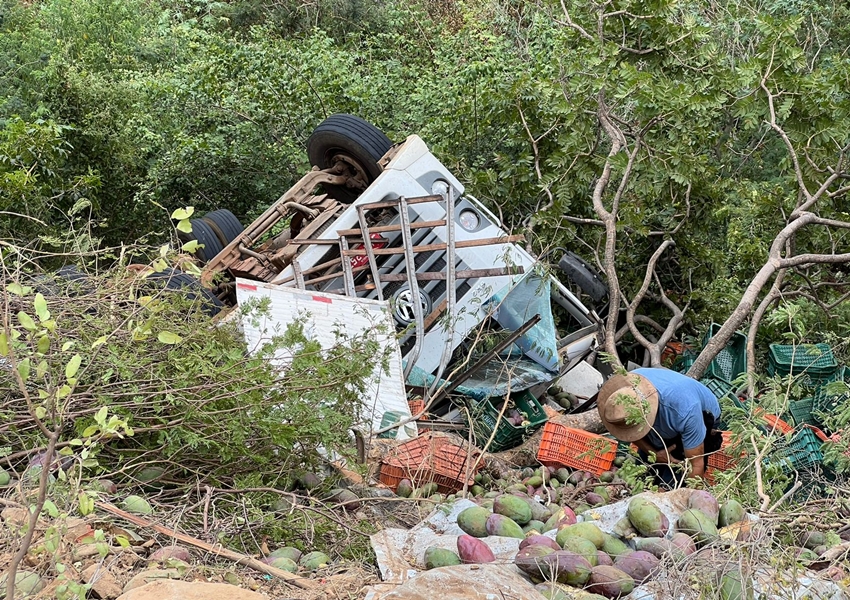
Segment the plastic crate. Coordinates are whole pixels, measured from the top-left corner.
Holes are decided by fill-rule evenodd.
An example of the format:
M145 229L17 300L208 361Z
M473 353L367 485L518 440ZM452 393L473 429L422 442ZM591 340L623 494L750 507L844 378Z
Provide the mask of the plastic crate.
M810 397L790 402L789 413L794 424L798 426L805 425L812 425L819 426L822 424L819 417L814 412L814 398Z
M452 493L462 489L465 483L469 486L474 485L474 477L480 467L476 465L481 452L472 448L468 449L454 443L449 438L429 432L397 446L388 452L381 461L379 476L381 482L395 490L402 479L409 479L417 487L430 482L436 483L441 493ZM469 463L469 478L464 481Z
M540 462L546 466L569 467L573 469L582 470L598 475L610 469L617 454L618 441L600 435L581 430L569 428L554 422L548 422L544 427L537 457Z
M845 403L850 399L850 391L836 394L827 392L826 388L822 387L817 390L812 399L813 401L812 412L815 416L819 413L822 415L829 415L840 410Z
M786 473L797 471L808 471L821 468L823 459L821 448L822 443L817 437L813 431L806 427L797 431L789 441L777 445L775 449L766 457L765 462L769 464L779 464L782 470Z
M747 345L747 336L741 332L736 331L721 351L717 354L708 367L706 373L714 377L730 382L746 371L747 367L746 349ZM702 340L704 347L709 341L722 328L720 324L712 323Z
M764 432L769 434L778 432L784 435L794 431L794 427L782 419L774 415L765 412L759 408L754 411L754 416L760 421L764 423L761 427Z
M671 369L680 373L686 373L696 361L697 355L694 353L686 349L684 353L673 361Z
M708 455L707 467L719 471L726 471L736 466L741 456L745 456L743 452L738 452L740 446L734 442L732 432L725 431L721 433L723 439L720 450Z
M519 411L525 413L529 424L524 426L515 426L507 420L507 410L499 420L503 400L499 398L478 401L468 398L463 399L467 406L472 423L473 443L477 446L491 452L497 452L516 447L537 431L548 419L544 409L533 395L528 390L512 395L510 399ZM495 433L491 443L487 444L495 429Z
M724 397L728 398L739 408L746 409L745 405L733 391L732 384L727 381L712 376L701 378L700 382L704 384L715 396L719 400Z
M776 373L783 375L800 375L804 373L810 376L830 376L836 371L838 365L829 345L821 343L817 344L783 345L773 343L769 347L769 359L768 372L772 375Z
M424 410L425 406L424 400L421 398L416 398L407 402L412 416L416 416L417 415ZM427 420L428 416L426 412L418 419L423 420Z

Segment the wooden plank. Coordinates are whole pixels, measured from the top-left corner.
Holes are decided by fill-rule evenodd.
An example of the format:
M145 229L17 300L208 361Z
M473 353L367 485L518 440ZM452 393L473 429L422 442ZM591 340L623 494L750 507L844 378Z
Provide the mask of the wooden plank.
M477 240L468 240L460 241L455 243L455 248L465 248L518 242L523 240L525 236L519 235L512 235L499 238L488 238ZM412 249L414 253L446 250L448 244L442 243L418 246L414 246ZM373 249L374 255L396 255L405 253L405 248L382 248L378 249ZM344 256L366 256L366 249L352 249L343 253Z
M434 228L447 225L445 219L441 220L431 221L420 221L412 223L410 229ZM392 232L401 230L401 224L396 224L394 225L389 225L369 227L369 233L375 233ZM337 231L337 234L341 236L350 236L359 235L362 233L361 229L346 229Z

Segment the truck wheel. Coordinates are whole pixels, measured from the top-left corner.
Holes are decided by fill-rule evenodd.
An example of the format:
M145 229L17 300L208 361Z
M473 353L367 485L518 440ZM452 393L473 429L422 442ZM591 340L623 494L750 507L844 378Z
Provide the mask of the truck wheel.
M348 114L336 114L331 116L316 127L307 142L307 153L311 164L322 169L332 167L339 156L353 161L354 167L369 184L379 176L383 169L377 163L393 145L387 136L373 125L358 117ZM344 203L352 203L362 191L344 186L335 186L327 185L324 190L333 198Z
M217 315L225 306L213 292L202 286L199 280L193 276L175 269L167 268L160 272L151 274L146 278L151 287L162 289L168 292L173 292L182 294L190 301L199 303L201 310L211 317Z
M198 248L196 255L202 263L206 263L223 250L223 246L212 228L201 219L191 220L192 229L191 233L186 234L181 232L178 235L181 241L185 243L196 239L200 244L204 244L204 248Z
M227 245L239 236L245 230L236 216L230 211L225 208L210 212L201 219L214 230L223 247Z
M602 299L608 295L608 287L601 279L596 272L584 259L572 252L567 251L562 257L559 262L559 267L566 275L568 279L580 287L582 291L592 298L593 301L598 303Z

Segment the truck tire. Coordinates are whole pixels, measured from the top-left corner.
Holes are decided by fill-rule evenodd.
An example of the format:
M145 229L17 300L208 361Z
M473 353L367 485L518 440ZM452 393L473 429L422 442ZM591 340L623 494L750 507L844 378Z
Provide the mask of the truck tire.
M214 231L207 223L200 219L191 219L192 231L189 233L178 232L179 239L184 243L196 240L205 247L197 249L195 256L204 264L210 260L223 250L223 245Z
M597 303L608 295L608 288L593 268L584 259L572 252L567 251L562 257L559 262L559 267L566 275L570 281L574 283L595 302Z
M377 163L393 145L387 136L373 125L358 117L348 114L335 114L323 121L313 132L307 142L307 152L311 165L324 169L333 166L333 158L337 155L344 155L356 162L370 183L376 179L383 170ZM344 203L351 203L359 196L360 191L341 186L327 185L324 190L333 198Z
M225 246L241 235L244 229L236 216L230 211L226 209L220 209L206 214L202 220L213 229L222 245Z
M149 274L146 279L154 288L162 289L167 292L180 293L191 301L200 303L200 309L210 317L217 315L225 306L214 293L201 285L200 281L196 277L175 269L167 268L161 272Z

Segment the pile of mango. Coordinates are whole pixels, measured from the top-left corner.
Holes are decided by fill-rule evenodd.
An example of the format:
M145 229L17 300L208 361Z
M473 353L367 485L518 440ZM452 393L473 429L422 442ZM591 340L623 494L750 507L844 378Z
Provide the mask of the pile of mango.
M721 537L721 532L735 540L746 522L746 512L736 500L729 500L721 507L712 495L704 491L692 491L687 507L672 527L664 513L652 501L637 495L629 503L626 515L614 528L613 533L605 533L594 523L577 521L576 514L568 507L547 507L525 493L518 490L504 493L481 505L467 508L458 514L457 524L466 533L457 538L457 552L433 547L425 552L426 569L457 564L478 564L496 561L484 538L491 535L514 537L521 540L513 563L537 584L542 595L551 600L565 600L575 598L619 598L632 592L636 585L649 581L656 575L663 559L678 561ZM728 573L718 583L718 599L741 598L742 576ZM578 597L576 588L582 588L587 594ZM542 533L555 531L554 537Z
M311 572L327 567L331 562L331 558L322 552L316 551L305 553L294 547L282 547L273 551L267 556L261 559L261 562L265 563L288 572L295 573L300 569L304 571Z

